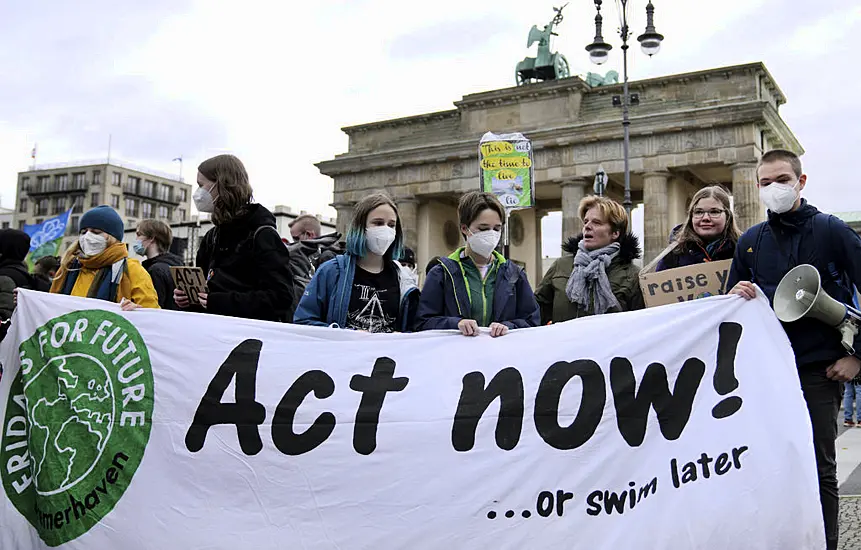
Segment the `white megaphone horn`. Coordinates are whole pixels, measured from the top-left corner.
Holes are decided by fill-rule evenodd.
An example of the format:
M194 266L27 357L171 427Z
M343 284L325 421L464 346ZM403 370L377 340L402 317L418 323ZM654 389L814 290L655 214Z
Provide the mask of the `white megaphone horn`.
M842 345L850 354L854 354L854 340L858 333L861 322L861 311L836 300L821 288L821 279L818 270L812 265L802 264L789 271L780 282L775 292L773 302L775 314L783 322L793 322L805 317L816 319L838 329L842 336Z

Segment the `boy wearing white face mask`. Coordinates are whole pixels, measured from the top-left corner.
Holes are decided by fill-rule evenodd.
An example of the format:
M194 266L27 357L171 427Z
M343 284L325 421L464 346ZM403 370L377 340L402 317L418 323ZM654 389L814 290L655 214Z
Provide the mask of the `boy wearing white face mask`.
M819 271L823 290L840 302L851 304L855 287L861 287L861 238L842 221L833 216L822 213L799 196L807 181L799 157L790 151L772 150L763 155L757 167L758 185L761 199L768 209L768 221L758 224L746 231L738 241L727 285L732 288L731 292L750 300L756 297L755 284L760 287L772 303L777 285L792 268L802 264L811 264ZM802 389L810 414L828 549L837 549L838 487L836 473L836 458L837 417L843 382L851 380L858 374L861 361L861 335L855 338L855 355L848 355L842 345L840 333L822 322L809 318L782 325L792 345Z
M52 283L50 292L82 297L90 297L123 304L123 309L132 309L136 307L159 308L157 295L149 275L138 260L128 258L128 250L122 241L124 226L122 219L111 207L102 205L94 208L84 214L79 221L81 229L79 239L66 253Z
M419 292L413 275L397 261L403 253L403 233L395 203L384 194L374 194L365 198L356 205L347 235L347 252L320 266L307 286L294 315L294 323L307 325L328 326L371 332L412 332L414 324Z
M457 207L462 232L467 244L447 257L439 259L439 264L431 269L427 276L420 301L417 324L417 330L456 329L466 336L478 336L480 327L489 327L491 337L506 335L510 329L531 327L539 325L539 309L526 275L522 268L505 258L495 250L500 240L505 212L497 198L493 194L475 191L464 194Z

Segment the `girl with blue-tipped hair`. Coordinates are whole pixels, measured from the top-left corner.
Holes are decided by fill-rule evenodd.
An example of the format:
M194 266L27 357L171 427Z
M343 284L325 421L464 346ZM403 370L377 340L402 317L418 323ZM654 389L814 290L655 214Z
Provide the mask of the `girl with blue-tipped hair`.
M366 197L356 205L347 235L347 252L325 263L316 271L298 305L293 321L298 324L324 326L374 332L412 332L419 295L415 275L398 263L404 249L404 237L396 205L387 195L378 193Z

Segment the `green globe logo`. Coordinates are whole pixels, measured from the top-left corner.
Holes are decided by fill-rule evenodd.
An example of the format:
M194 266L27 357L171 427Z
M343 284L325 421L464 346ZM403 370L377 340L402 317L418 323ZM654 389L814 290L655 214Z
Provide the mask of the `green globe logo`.
M71 313L51 320L20 346L21 368L13 382L7 404L0 452L3 486L10 500L38 531L42 539L50 546L57 546L79 537L101 521L114 507L128 487L141 460L150 434L153 406L153 385L151 367L146 347L138 331L121 316L104 311L92 310Z

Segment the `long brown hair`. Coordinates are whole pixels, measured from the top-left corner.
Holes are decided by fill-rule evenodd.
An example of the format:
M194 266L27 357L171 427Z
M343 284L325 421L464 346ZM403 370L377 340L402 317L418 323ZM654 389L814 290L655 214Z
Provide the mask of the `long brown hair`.
M367 221L370 212L380 206L387 205L392 208L396 216L396 238L384 255L387 260L398 260L403 256L404 240L404 235L397 206L391 198L382 193L375 193L365 197L355 205L351 222L347 232L346 243L347 253L356 257L361 258L367 254L367 247L365 234Z
M222 154L203 161L197 169L206 179L215 183L214 210L212 214L212 221L216 226L228 222L244 213L248 204L253 200L253 191L250 185L247 172L242 162L235 155Z
M722 237L736 243L741 235L732 211L730 201L730 195L724 187L719 185L712 185L701 189L692 197L688 210L687 219L683 227L676 236L677 248L673 251L681 255L690 244L699 244L704 245L703 239L695 232L693 224L693 213L701 199L712 198L720 202L726 215L726 222Z

